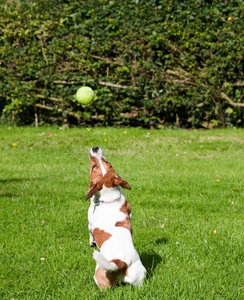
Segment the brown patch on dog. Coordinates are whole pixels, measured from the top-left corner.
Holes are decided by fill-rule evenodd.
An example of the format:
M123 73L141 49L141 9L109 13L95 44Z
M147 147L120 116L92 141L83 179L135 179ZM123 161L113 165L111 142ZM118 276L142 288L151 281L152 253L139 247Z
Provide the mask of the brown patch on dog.
M115 259L111 261L117 265L119 269L116 271L112 272L106 271L100 268L100 267L96 270L95 275L96 280L99 287L102 289L110 288L116 285L121 281L124 279L125 275L127 272L128 267L126 263L118 259Z
M114 179L114 184L117 186L121 186L121 187L126 189L131 190L131 189L130 185L117 174L116 175Z
M115 224L116 227L123 227L129 230L132 236L132 227L129 217L125 217L127 218L123 221L120 221Z
M112 236L111 234L104 231L105 230L100 230L99 228L95 228L93 231L93 236L98 247L100 249L104 242L105 242Z
M103 166L106 172L105 176L108 172L112 173L116 173L115 172L111 164L108 162L106 160L103 156L99 162L99 159L95 157L90 155L90 179L95 183L102 180L103 176L102 169L101 164ZM100 161L101 163L100 165Z
M125 220L121 221L119 221L114 225L117 227L123 227L129 230L131 233L132 235L132 226L130 221L131 207L128 201L126 199L120 209L120 211L126 215L126 216Z
M131 211L131 207L128 201L126 199L120 209L121 212L125 214L129 217L130 217Z
M98 267L95 273L95 276L94 276L96 279L97 285L102 289L108 288L112 287L110 282L106 275L107 271L104 270L99 267Z
M109 188L115 188L116 186L114 182L114 178L116 174L115 173L113 169L110 170L104 175L103 180L103 185L104 183L106 187Z
M115 263L117 265L118 269L118 271L124 271L128 268L127 264L123 261L122 261L119 259L114 259L109 262L111 262Z
M96 184L95 184L91 181L89 185L88 191L87 194L86 201L90 198L97 192L99 191L99 187L96 182Z
M106 272L106 276L108 279L111 287L116 285L120 283L119 282L123 280L125 276L126 271L128 268L127 264L124 262L118 259L115 259L110 261L114 263L118 266L118 270L114 272L110 272L108 271Z
M128 189L130 190L131 188L128 183L124 180L117 174L115 172L111 164L103 157L100 160L94 156L90 156L90 183L89 188L87 194L86 200L92 197L94 194L102 189L104 184L107 188L115 188L118 186L122 186L120 187ZM102 164L105 169L106 173L103 177L103 174L101 164Z
M109 172L111 169L114 173L114 170L111 164L103 157L101 159L104 169L105 167L106 172Z

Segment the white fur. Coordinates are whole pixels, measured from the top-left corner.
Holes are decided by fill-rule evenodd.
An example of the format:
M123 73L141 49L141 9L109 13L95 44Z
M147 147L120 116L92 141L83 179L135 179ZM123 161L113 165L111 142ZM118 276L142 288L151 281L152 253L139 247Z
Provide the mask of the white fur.
M97 152L93 152L92 147L90 150L90 155L99 159L101 159L103 157L102 150L99 148Z
M93 256L97 264L96 268L100 267L106 270L111 270L116 267L110 261L114 259L119 259L127 264L128 268L127 272L128 276L123 277L123 281L134 285L142 285L142 282L146 275L146 270L142 264L139 256L134 247L131 234L129 230L123 227L116 227L115 225L117 222L125 220L126 215L119 210L126 200L124 195L120 188L107 188L104 186L102 190L94 195L91 199L91 203L88 214L90 237L90 243L94 241L92 234L93 229L97 228L111 234L111 237L105 242L103 244L100 249L100 253L94 252ZM104 201L99 204L94 204L98 201Z
M106 174L106 171L101 161L101 159L99 159L99 163L101 167L103 176Z
M95 250L94 249L93 256L94 260L96 261L103 270L110 271L117 271L118 269L117 265L115 263L111 262L110 262L99 252Z
M92 148L91 147L90 154L90 155L97 158L101 167L103 176L106 174L106 171L101 161L101 157L102 158L104 157L102 153L102 151L99 147L99 150L97 152L93 152Z

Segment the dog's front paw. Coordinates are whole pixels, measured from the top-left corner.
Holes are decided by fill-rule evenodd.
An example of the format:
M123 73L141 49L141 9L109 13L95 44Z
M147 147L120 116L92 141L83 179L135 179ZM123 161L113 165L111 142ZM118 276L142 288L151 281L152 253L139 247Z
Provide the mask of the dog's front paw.
M92 247L96 247L97 246L95 241L94 241L90 243L91 248Z

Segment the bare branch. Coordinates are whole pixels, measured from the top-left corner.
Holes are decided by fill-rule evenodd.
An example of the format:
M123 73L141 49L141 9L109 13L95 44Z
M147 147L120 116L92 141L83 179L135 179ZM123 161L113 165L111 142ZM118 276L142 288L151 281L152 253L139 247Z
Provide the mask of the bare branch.
M166 72L169 74L180 77L186 78L189 79L187 78L192 77L192 75L183 69L182 68L178 68L174 70L167 69Z
M56 80L52 82L55 84L59 84L68 85L80 85L81 83L80 82L70 81L69 81Z
M35 127L37 128L39 124L38 119L38 115L36 107L35 109L35 114L34 112L35 122Z
M120 61L113 61L109 60L109 59L94 55L91 55L91 57L101 60L109 64L117 64L121 66L123 66L122 62Z
M119 85L120 84L115 84L108 82L99 81L100 86L101 85L117 88L122 88L125 89L132 88L134 87Z
M62 98L48 97L45 96L40 94L37 94L36 97L42 99L50 100L56 102L61 102L65 100Z
M47 66L48 64L49 66L49 63L45 53L44 47L44 43L43 38L41 35L37 35L37 37L40 41L42 53L45 61Z
M44 105L40 104L36 104L36 107L42 108L48 110L55 110L53 109L55 108L51 107ZM60 112L59 111L61 112L63 110L59 109L56 111Z
M57 109L57 112L60 113L67 113L69 115L74 117L78 120L80 120L80 116L77 114L72 112L68 112L61 109ZM55 109L54 107L50 107L45 105L40 104L36 104L36 108L37 107L44 109L49 110L51 111Z
M221 94L222 98L226 100L233 106L240 107L244 107L244 103L237 103L232 101L225 93L221 92Z
M235 86L241 86L239 87L244 86L244 82L238 82L235 84L232 85Z

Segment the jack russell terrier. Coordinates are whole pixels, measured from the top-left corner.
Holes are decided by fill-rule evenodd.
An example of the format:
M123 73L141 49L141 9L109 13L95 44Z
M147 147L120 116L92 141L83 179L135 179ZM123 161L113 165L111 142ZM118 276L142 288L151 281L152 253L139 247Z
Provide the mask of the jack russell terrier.
M120 187L128 189L131 189L128 183L116 174L112 166L104 157L99 147L92 147L90 151L90 183L86 200L91 198L91 204L88 211L88 215L90 238L90 244L92 247L97 246L101 252L95 250L93 254L96 264L94 279L97 285L102 289L109 288L116 285L121 281L135 285L141 286L146 274L146 270L142 264L139 256L133 245L132 236L132 228L130 220L131 216L131 208L124 195Z

